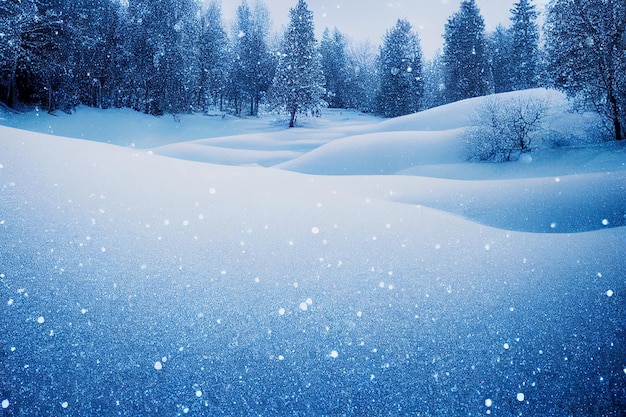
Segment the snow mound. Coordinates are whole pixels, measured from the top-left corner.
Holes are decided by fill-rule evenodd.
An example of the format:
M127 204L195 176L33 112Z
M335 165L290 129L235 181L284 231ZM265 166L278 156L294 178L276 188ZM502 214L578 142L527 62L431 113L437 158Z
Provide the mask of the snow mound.
M264 166L275 165L285 161L294 159L320 146L342 137L342 133L332 130L300 128L279 131L237 135L215 138L203 139L186 142L172 143L151 149L154 153L165 156L194 161L231 165L248 165L252 164Z
M71 114L59 111L52 113L36 110L23 114L4 112L0 113L0 125L58 136L89 140L128 147L145 148L161 146L171 143L207 138L220 137L246 133L253 133L259 130L270 131L284 130L285 126L266 120L254 118L243 119L221 114L198 114L168 115L157 117L127 109L111 109L103 110L80 105Z
M566 96L559 91L539 88L493 95L477 97L456 102L408 115L384 121L374 127L373 131L379 132L400 131L435 131L457 129L474 125L473 115L478 107L486 101L495 98L503 100L516 99L538 100L547 104L548 112L561 114L569 108Z
M238 133L226 137L166 138L145 139L146 150L0 127L0 376L0 401L3 415L167 416L182 415L350 415L395 416L410 411L419 415L474 416L493 410L503 415L559 416L573 413L608 415L620 406L625 386L624 357L626 202L626 153L622 144L590 149L542 150L527 161L510 164L477 164L464 162L456 146L462 122L453 122L449 109L435 109L422 122L441 129L397 130L402 120L344 125L341 119L312 121L319 127L275 130L271 122L259 132L246 132L245 121L214 117L217 128ZM38 115L11 115L26 125L41 123ZM271 164L289 157L277 166L321 175L247 165ZM124 143L132 134L116 130L121 138L101 138L103 142Z
M626 226L626 169L616 172L567 175L553 177L500 180L458 181L429 179L415 183L410 190L396 188L392 200L415 205L426 206L461 216L469 220L500 229L537 233L577 233Z
M394 174L412 167L425 164L442 164L462 162L464 158L463 151L463 145L459 138L459 132L455 130L441 132L397 132L373 133L348 137L333 141L310 152L294 160L277 165L277 168L317 175L387 175Z

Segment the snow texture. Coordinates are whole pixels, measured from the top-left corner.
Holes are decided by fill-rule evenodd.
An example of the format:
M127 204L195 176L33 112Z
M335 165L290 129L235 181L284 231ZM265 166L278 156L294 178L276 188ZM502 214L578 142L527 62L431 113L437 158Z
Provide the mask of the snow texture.
M266 416L375 415L523 415L527 416L606 415L626 407L626 259L626 151L622 144L610 144L588 148L538 148L530 160L499 164L467 163L459 150L459 140L478 99L388 121L336 110L288 131L270 119L245 120L196 116L150 118L124 110L100 111L80 107L74 115L1 114L0 139L0 416L70 415L89 416L262 415ZM568 123L574 133L584 126Z

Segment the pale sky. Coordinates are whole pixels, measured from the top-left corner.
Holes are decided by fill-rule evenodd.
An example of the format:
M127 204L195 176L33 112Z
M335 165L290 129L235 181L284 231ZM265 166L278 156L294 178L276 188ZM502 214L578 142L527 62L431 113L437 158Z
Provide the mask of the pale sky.
M314 14L316 33L319 40L325 27L333 28L338 27L340 31L356 42L368 40L374 45L379 45L386 30L394 26L398 18L406 18L418 32L425 57L430 58L443 46L442 34L448 18L454 13L458 11L461 0L307 0L308 7ZM492 30L500 23L509 26L510 10L518 0L476 0L484 19L488 31ZM288 23L289 9L297 5L297 0L263 0L270 10L274 28L278 30ZM224 22L229 28L234 16L236 8L241 4L241 0L222 0ZM539 9L543 11L543 6L548 0L536 0ZM252 7L256 0L247 0Z

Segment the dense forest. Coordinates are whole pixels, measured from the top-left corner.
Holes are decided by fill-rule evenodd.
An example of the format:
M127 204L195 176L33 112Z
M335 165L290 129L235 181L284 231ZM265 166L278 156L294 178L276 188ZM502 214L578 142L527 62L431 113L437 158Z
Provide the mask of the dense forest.
M312 13L304 0L299 0L290 13L290 22L283 34L272 33L268 8L261 1L251 4L242 0L231 28L224 27L220 1L212 0L206 5L196 0L1 0L0 5L0 101L12 109L21 105L38 105L45 109L70 111L79 104L103 108L126 107L154 115L209 111L213 109L238 115L257 115L261 108L289 113L291 126L299 113L317 112L320 107L349 108L394 117L472 97L537 87L552 87L564 90L581 106L595 110L603 116L608 130L618 140L626 137L626 5L620 0L553 0L547 5L544 28L538 26L539 13L533 0L520 0L512 6L509 27L500 25L491 33L486 32L484 20L475 0L462 0L459 10L450 17L444 29L444 49L429 61L423 57L419 37L409 21L401 19L385 34L379 47L353 43L337 28L324 30L322 40L315 39Z

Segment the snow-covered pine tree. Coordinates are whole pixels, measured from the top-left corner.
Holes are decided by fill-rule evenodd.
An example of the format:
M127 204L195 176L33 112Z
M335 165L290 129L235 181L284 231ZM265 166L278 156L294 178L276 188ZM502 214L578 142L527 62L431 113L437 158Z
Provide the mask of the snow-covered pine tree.
M436 107L445 104L445 79L444 66L442 60L442 53L439 49L432 59L425 62L423 71L424 85L424 93L421 102L422 108L425 109Z
M229 93L235 106L235 113L241 116L244 102L249 103L249 115L257 115L259 103L262 94L266 92L270 85L274 74L274 62L269 52L267 41L269 33L269 12L264 4L257 1L254 10L250 8L246 0L243 0L237 10L237 15L233 30L233 46L231 68L229 74Z
M366 112L373 112L375 108L375 96L378 85L378 81L376 65L376 48L368 41L363 42L351 45L349 52L349 58L352 68L353 79L349 86L350 92L349 97L350 103L350 107Z
M510 30L501 25L497 25L496 30L489 35L489 43L491 58L491 64L493 79L493 86L495 94L514 90L513 81L513 68L516 64L517 60L512 53L512 39Z
M347 42L345 36L335 27L332 32L327 27L324 31L320 45L320 50L322 67L326 83L325 87L326 91L325 99L330 108L346 108L350 106L352 93L350 84L353 79L353 73L347 50Z
M232 58L228 72L227 85L228 97L234 108L234 114L241 117L246 92L252 90L252 77L255 66L250 58L252 54L250 40L253 36L252 31L253 24L252 19L252 12L246 0L242 0L236 11L236 16L232 28L231 44L232 48L230 56Z
M116 58L119 51L118 47L120 42L119 35L120 6L118 2L107 0L74 0L70 2L64 1L61 10L64 26L65 35L63 45L65 53L65 64L68 79L63 94L66 98L67 104L75 105L80 103L96 107L105 107L111 105L111 96L117 87L115 82Z
M261 101L266 95L271 85L276 71L277 61L269 45L270 27L271 21L269 9L261 0L257 0L254 9L254 34L251 44L253 52L252 57L256 63L256 69L252 81L252 88L249 93L250 115L256 116L259 112L259 106Z
M569 96L577 98L592 106L607 122L607 127L616 140L626 139L626 5L623 0L554 0L549 4L545 28L546 38L546 54L548 62L548 72L551 76L555 86L565 91Z
M199 55L198 42L200 27L198 16L199 4L194 0L165 0L158 2L147 0L129 0L128 11L130 22L127 48L131 53L127 64L132 71L129 87L132 107L150 114L176 113L189 111L197 100L199 73Z
M198 96L198 103L201 109L206 111L208 106L213 105L220 104L220 109L226 81L228 67L226 61L228 46L228 39L222 24L222 15L220 2L217 0L211 0L205 12L201 18L201 29L199 45L199 55L200 59L199 68L199 84L200 92Z
M492 78L487 50L484 21L479 9L474 0L462 0L460 10L450 17L445 27L444 38L445 42L443 59L446 75L446 101L452 102L468 98L487 95L493 91L492 84Z
M37 22L38 16L34 0L25 0L21 2L7 1L0 2L0 100L10 107L14 107L22 96L26 95L25 87L22 83L22 79L33 69L30 65L37 64L36 52L45 43L45 39L39 34Z
M388 30L384 36L378 60L379 64L379 90L377 96L377 112L386 117L396 117L419 111L421 97L423 93L422 64L422 53L419 38L414 32L411 25L407 20L399 19L394 27Z
M322 98L325 92L324 85L324 80L317 43L314 33L313 13L308 8L307 3L303 0L298 0L297 5L290 10L290 21L285 31L277 69L272 88L275 103L284 107L290 118L289 126L294 127L298 112L317 109L325 103Z
M510 29L511 35L511 55L515 61L514 65L511 65L511 72L512 86L513 90L519 90L537 87L538 83L539 57L539 29L537 23L538 12L532 0L519 0L511 10L512 15L511 18L512 24Z
M64 51L62 50L65 32L59 1L24 0L19 2L15 1L0 2L0 32L3 36L0 40L0 71L2 78L3 100L10 106L14 106L20 101L30 104L40 104L50 111L58 107L58 93L64 84L67 67L64 64Z

